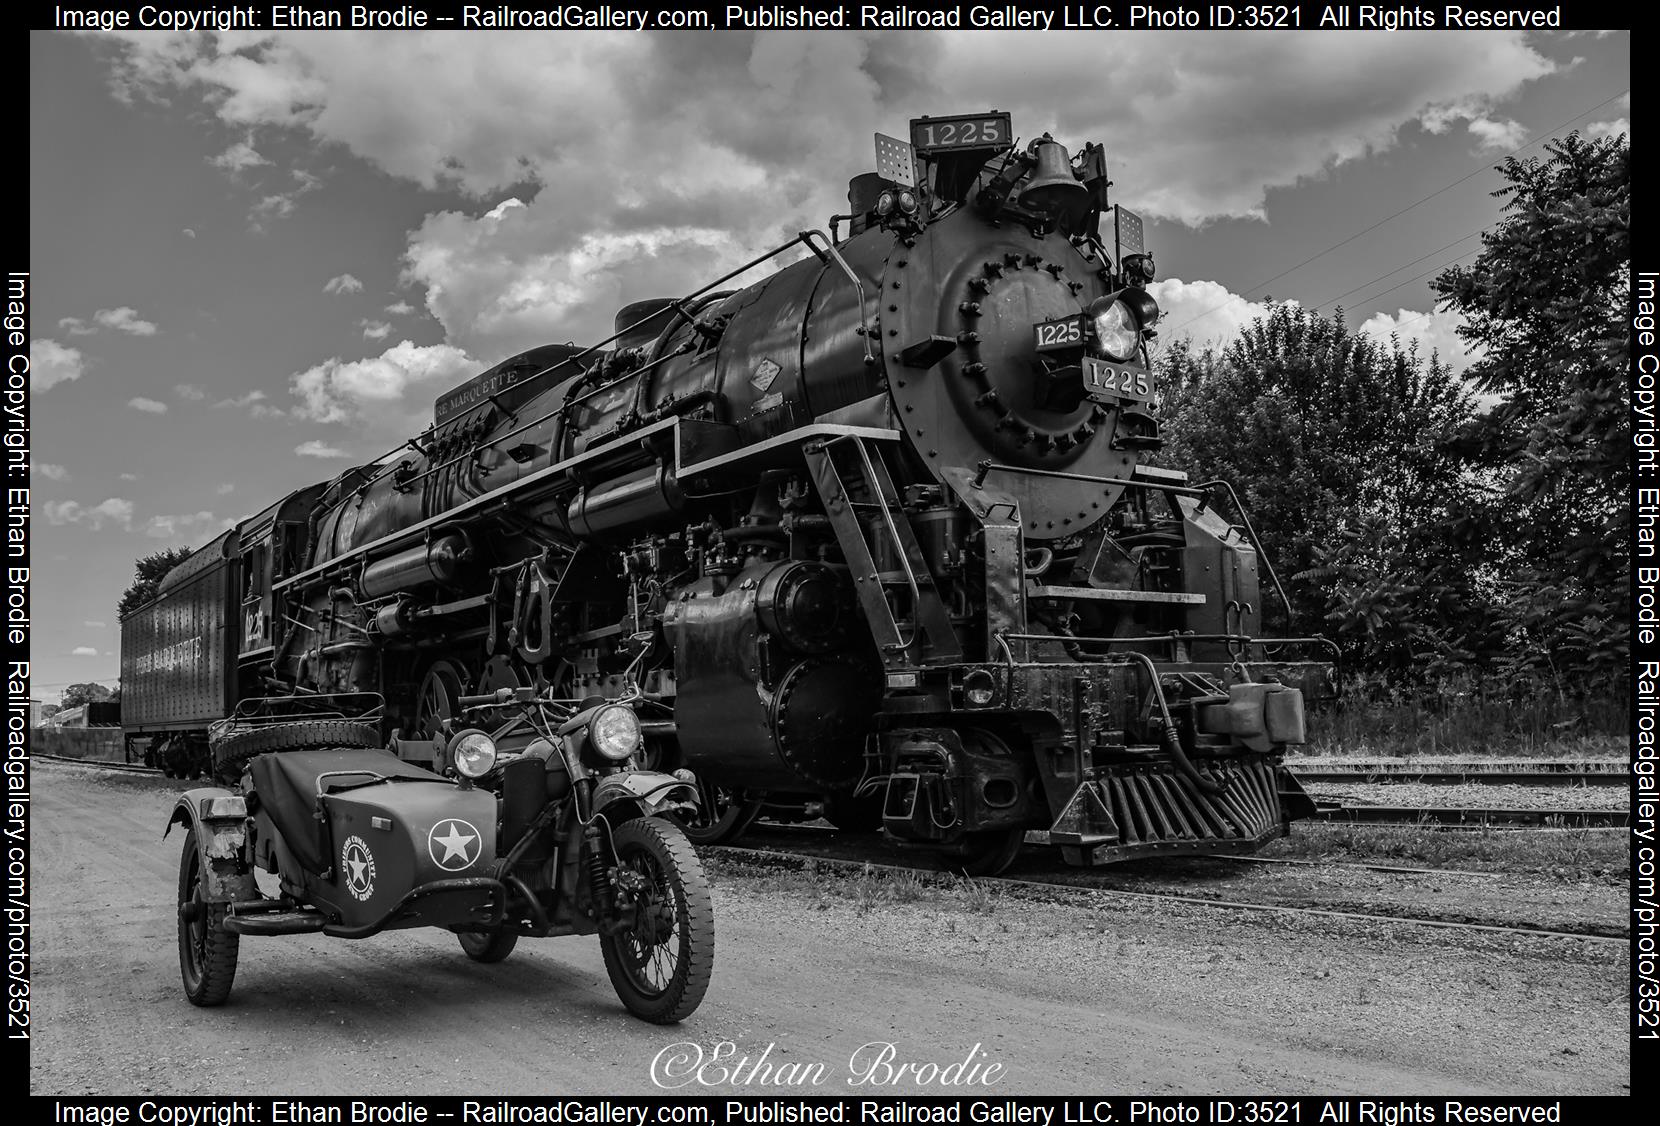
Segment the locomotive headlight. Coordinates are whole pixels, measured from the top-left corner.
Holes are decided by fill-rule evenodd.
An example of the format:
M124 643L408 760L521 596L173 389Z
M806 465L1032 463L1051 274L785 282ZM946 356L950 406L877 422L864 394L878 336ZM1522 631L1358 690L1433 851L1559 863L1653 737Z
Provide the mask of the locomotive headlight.
M878 195L875 206L875 212L880 217L887 217L893 210L896 203L895 193L885 190Z
M625 760L637 751L641 743L641 728L637 717L631 708L620 705L612 705L601 709L590 722L588 732L590 741L596 751L608 759L615 761Z
M981 708L990 705L997 696L995 682L991 674L981 668L969 672L964 676L963 685L965 700L970 707Z
M451 745L450 754L456 770L466 778L477 779L488 773L495 764L497 756L496 748L490 737L482 731L472 730L460 733Z
M1141 326L1130 306L1121 299L1104 297L1091 304L1088 315L1099 347L1109 358L1121 362L1127 362L1135 358L1140 348Z

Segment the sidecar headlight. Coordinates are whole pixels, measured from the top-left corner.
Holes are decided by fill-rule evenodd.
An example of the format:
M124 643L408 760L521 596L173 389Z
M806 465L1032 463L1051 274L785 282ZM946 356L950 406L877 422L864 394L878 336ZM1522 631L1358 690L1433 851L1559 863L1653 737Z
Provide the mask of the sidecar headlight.
M492 739L485 732L474 730L460 733L451 746L451 758L458 772L468 778L477 779L488 773L496 763L497 751Z
M592 746L604 757L616 761L627 759L637 751L641 743L641 728L637 717L631 708L620 705L611 705L601 709L590 722L588 735Z

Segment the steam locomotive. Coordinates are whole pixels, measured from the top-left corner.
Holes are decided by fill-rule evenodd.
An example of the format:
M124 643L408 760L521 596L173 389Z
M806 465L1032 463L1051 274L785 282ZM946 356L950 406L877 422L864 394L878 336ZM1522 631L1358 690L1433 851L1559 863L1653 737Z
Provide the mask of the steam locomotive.
M1105 151L1092 142L1073 155L1047 134L1019 146L1006 112L915 119L908 140L877 136L877 169L851 179L848 211L688 296L637 301L617 313L614 336L592 348L553 343L510 358L438 398L432 427L389 456L289 495L200 551L164 580L160 596L124 622L123 683L131 733L157 738L163 759L204 755L204 726L244 697L276 693L380 691L387 699L388 740L402 757L439 767L460 696L546 684L573 698L612 693L644 645L642 718L656 765L693 770L704 793L698 841L735 837L760 813L874 830L973 872L1001 871L1035 829L1078 866L1152 854L1252 851L1314 808L1282 763L1285 746L1305 741L1304 699L1331 674L1317 639L1261 639L1263 572L1279 587L1231 488L1144 462L1160 446L1159 389L1145 348L1159 314L1138 217L1109 203ZM741 289L722 285L794 252L800 259Z

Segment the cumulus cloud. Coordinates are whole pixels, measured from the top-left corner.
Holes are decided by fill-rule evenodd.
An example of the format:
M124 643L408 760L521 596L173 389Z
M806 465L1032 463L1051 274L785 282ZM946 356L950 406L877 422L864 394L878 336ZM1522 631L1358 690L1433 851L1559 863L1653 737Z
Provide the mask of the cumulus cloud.
M139 318L135 310L127 305L112 309L100 309L94 315L92 325L77 317L60 318L59 326L73 335L92 335L101 328L125 332L132 335L151 336L159 332L156 323Z
M233 175L243 172L248 169L268 164L271 162L257 152L249 141L242 141L232 145L222 153L209 159L209 163Z
M159 331L155 323L139 318L132 307L123 306L113 309L100 309L94 315L94 320L102 327L141 336L153 336Z
M363 291L363 283L349 272L329 279L323 287L324 293L333 294L355 293Z
M182 228L182 233L186 238L193 239L197 238L197 232L191 228Z
M44 391L58 384L80 378L84 371L84 358L80 350L62 345L48 338L36 338L30 342L30 382L34 391Z
M1507 152L1521 146L1527 140L1528 132L1519 122L1508 119L1495 119L1484 117L1474 117L1467 123L1467 130L1477 138L1481 150Z
M463 204L426 218L408 237L402 281L420 287L450 346L494 359L539 343L606 336L616 307L645 295L686 293L732 265L843 209L846 178L870 166L872 129L900 135L913 114L995 105L1010 111L1022 138L1048 130L1074 147L1086 139L1104 142L1121 200L1148 215L1196 225L1222 217L1262 217L1268 190L1328 175L1335 167L1402 144L1416 130L1464 129L1482 145L1498 145L1515 134L1505 106L1529 83L1557 69L1521 32L1402 31L1386 38L1300 34L935 34L519 35L279 36L249 31L197 37L135 36L119 40L113 79L123 97L164 99L188 91L230 128L283 131L316 146L340 146L394 177L463 193Z
M324 459L343 458L349 456L345 451L318 440L312 440L301 444L295 447L294 452L297 456Z
M84 657L96 657L100 654L96 648L88 646L78 646L71 650L71 656Z
M216 487L216 495L228 495L236 489L234 483L227 482Z
M139 476L129 472L122 472L119 476L122 481L135 481L139 480Z
M238 397L222 399L214 404L214 408L234 408L251 406L267 399L267 394L261 390L256 389Z
M1402 308L1394 314L1380 312L1363 322L1358 330L1386 342L1392 335L1398 337L1403 347L1408 347L1414 342L1418 343L1420 354L1427 358L1433 352L1438 353L1442 362L1453 372L1463 372L1485 353L1479 346L1472 351L1467 351L1471 346L1457 335L1457 328L1464 322L1461 314L1451 310L1439 310L1426 313Z
M134 510L132 502L122 498L108 498L89 509L75 501L49 502L41 510L50 525L86 524L96 530L107 524L118 525L123 528L130 528Z
M413 306L407 302L400 301L393 304L386 306L385 311L389 314L397 316L402 316L411 314L414 310Z
M365 339L380 340L390 335L392 328L390 324L386 322L366 319L360 322Z
M417 346L406 340L384 351L379 357L347 362L334 357L291 378L293 391L301 400L295 411L302 417L321 422L344 422L358 417L366 409L397 403L414 387L435 394L481 367L461 350L450 345Z
M65 466L42 462L33 464L31 468L33 472L48 480L57 481L63 481L69 479L69 474Z
M205 400L206 392L201 388L194 385L181 383L174 386L174 392L180 399L195 402Z
M133 409L148 413L161 414L167 413L168 409L167 404L156 400L143 397L136 397L129 400L127 405Z
M144 534L150 538L165 539L199 536L214 525L215 519L213 512L199 511L194 513L171 515L157 515L150 518L144 529Z
M1611 120L1591 122L1584 129L1585 135L1590 139L1594 140L1612 136L1624 135L1629 136L1630 132L1630 123L1629 118L1622 117Z
M1224 347L1239 335L1240 331L1256 319L1268 315L1271 307L1265 303L1251 301L1230 291L1220 283L1206 280L1187 282L1177 279L1165 279L1149 284L1148 290L1163 311L1157 326L1160 342L1172 342L1183 337L1192 340L1196 346Z

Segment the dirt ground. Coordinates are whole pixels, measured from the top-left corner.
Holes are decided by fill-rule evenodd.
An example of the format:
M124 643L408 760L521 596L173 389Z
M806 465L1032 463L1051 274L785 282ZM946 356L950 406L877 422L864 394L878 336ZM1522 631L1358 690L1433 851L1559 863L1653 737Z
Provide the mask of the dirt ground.
M312 936L244 940L235 993L223 1009L194 1009L179 992L174 905L180 836L160 839L176 784L37 762L32 823L34 1018L30 1089L35 1093L295 1094L838 1093L1050 1094L1355 1093L1628 1093L1627 952L1617 945L1169 906L981 904L977 910L949 897L875 906L796 874L771 875L723 865L713 871L719 945L714 980L702 1007L678 1028L655 1028L628 1017L614 996L592 937L522 942L510 960L490 967L469 962L449 934L417 930L354 943ZM918 1084L917 1070L969 1060L981 1085Z

